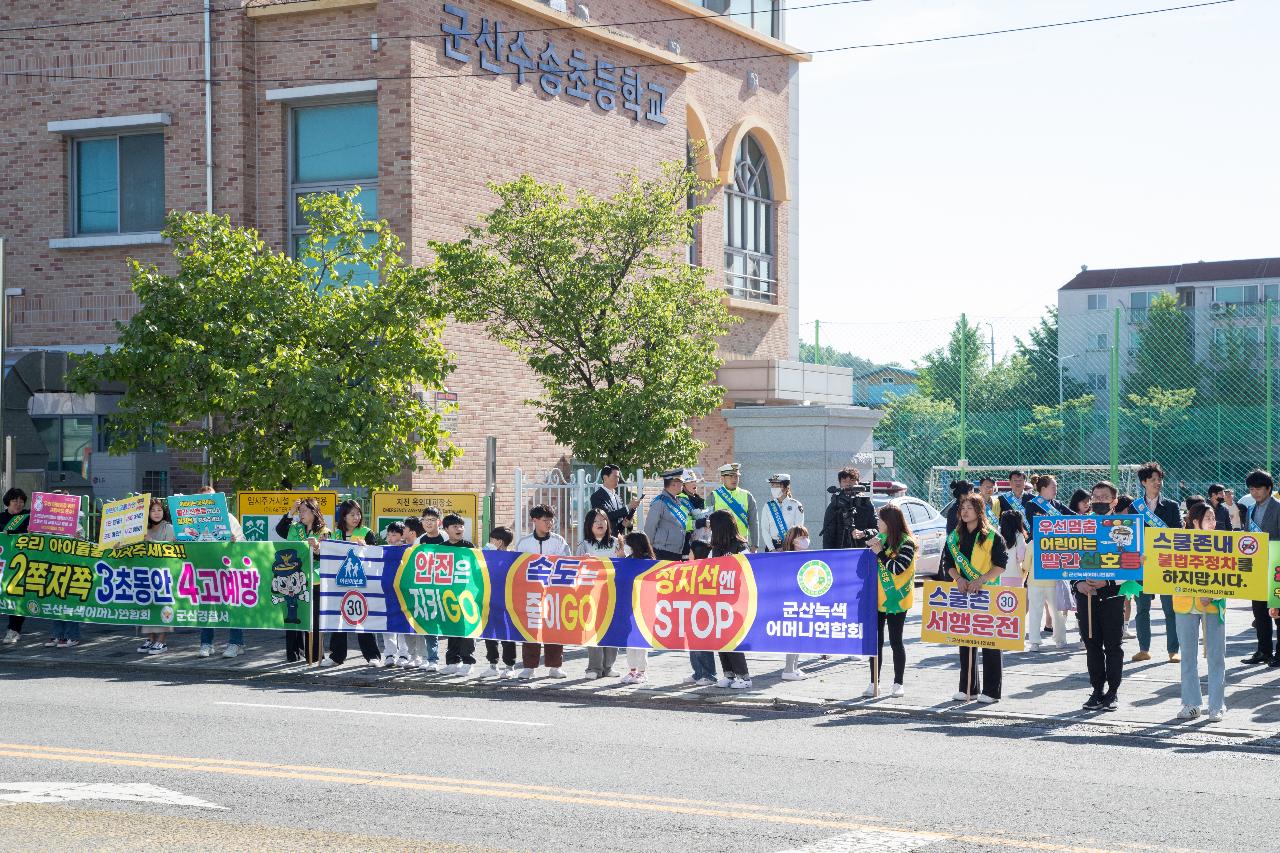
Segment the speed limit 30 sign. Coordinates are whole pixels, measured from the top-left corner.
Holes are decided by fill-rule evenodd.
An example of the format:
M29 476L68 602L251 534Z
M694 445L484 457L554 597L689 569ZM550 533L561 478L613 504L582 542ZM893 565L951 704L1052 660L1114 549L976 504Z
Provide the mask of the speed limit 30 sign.
M343 621L352 626L358 626L364 622L368 615L368 605L365 596L357 591L351 590L344 595L341 601L341 614Z

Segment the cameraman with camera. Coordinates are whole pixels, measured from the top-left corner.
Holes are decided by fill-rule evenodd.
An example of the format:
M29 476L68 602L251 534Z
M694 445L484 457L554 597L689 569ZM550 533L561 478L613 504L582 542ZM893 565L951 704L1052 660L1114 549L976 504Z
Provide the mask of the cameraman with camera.
M870 496L870 487L861 483L858 471L853 468L846 468L837 473L838 486L827 488L832 497L825 513L821 535L824 550L859 548L866 548L869 540L878 534L876 515Z

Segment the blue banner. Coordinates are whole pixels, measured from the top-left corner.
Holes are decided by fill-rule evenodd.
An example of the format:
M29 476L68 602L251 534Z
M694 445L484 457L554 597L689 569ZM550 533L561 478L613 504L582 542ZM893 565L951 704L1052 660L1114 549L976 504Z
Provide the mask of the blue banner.
M1033 522L1033 580L1090 580L1142 581L1143 519L1138 515L1066 516L1036 516Z
M867 549L735 555L683 562L540 555L428 545L380 547L328 541L321 543L320 627L327 631L378 631L549 643L684 650L869 655L875 654L876 613L875 558Z

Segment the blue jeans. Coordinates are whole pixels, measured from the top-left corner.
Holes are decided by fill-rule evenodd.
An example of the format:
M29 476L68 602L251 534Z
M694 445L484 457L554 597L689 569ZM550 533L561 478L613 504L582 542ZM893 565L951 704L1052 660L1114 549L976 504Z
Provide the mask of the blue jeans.
M1154 595L1150 594L1143 594L1138 597L1137 603L1136 626L1140 650L1149 652L1152 640L1151 625L1151 608ZM1161 607L1165 615L1167 652L1171 655L1179 651L1179 641L1171 596L1161 595Z
M423 636L426 654L427 663L437 663L439 660L439 638L435 636Z
M81 623L72 621L55 621L52 634L53 638L57 640L79 640L81 636Z
M244 646L244 633L243 629L228 629L228 644ZM200 644L205 645L213 645L215 636L215 629L211 628L202 628L200 634Z
M1194 612L1176 615L1177 632L1184 651L1181 662L1181 696L1183 706L1200 708L1201 697L1198 667L1200 625L1204 624L1207 659L1209 708L1210 712L1225 710L1225 626L1217 614L1204 614Z
M693 671L694 679L716 678L716 668L715 653L702 651L690 651L689 656Z

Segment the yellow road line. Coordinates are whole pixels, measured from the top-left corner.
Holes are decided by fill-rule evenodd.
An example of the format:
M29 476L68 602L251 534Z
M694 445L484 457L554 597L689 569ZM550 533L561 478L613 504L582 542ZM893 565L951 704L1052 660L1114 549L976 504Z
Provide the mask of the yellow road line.
M1020 839L919 830L914 828L863 823L812 816L820 813L745 804L690 801L636 794L621 794L509 783L385 773L366 770L273 764L261 762L158 755L49 746L0 743L0 757L146 768L249 777L283 779L434 792L455 795L475 795L505 799L526 800L761 822L849 831L901 831L932 837L936 841L952 841L1066 853L1127 853L1120 850Z

